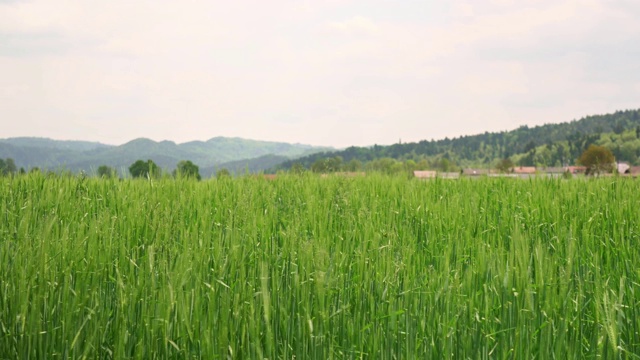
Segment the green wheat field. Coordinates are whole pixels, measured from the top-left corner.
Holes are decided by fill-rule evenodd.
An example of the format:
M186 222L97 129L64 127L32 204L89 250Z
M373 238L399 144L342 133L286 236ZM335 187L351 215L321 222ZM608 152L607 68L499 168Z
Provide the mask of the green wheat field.
M583 180L542 179L418 180L401 177L368 176L356 178L283 175L272 181L251 177L203 181L177 180L118 180L32 174L0 179L0 359L265 359L640 359L640 188L638 180L618 178Z

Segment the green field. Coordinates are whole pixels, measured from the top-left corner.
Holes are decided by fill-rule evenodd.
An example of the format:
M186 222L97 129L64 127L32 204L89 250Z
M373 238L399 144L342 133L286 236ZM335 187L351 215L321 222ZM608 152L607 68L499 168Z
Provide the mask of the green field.
M132 358L277 359L463 359L640 358L640 347L640 186L637 180L611 178L592 180L522 180L508 179L416 181L404 178L369 176L356 179L283 176L272 182L250 177L207 181L167 180L160 181L87 179L34 174L0 179L0 359Z

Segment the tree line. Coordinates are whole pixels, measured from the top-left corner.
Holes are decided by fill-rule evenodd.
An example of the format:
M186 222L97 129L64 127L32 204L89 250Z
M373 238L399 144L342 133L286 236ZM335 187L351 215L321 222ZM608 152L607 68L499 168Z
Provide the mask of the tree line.
M534 127L522 126L515 130L464 136L458 138L404 143L400 142L389 146L374 145L370 147L350 147L340 151L318 153L294 160L287 161L272 170L289 169L296 164L310 170L323 166L322 161L331 169L331 158L339 157L342 162L341 166L347 166L355 160L365 167L368 163L383 159L390 164L389 159L404 163L411 160L417 164L426 161L431 165L431 169L436 170L450 166L457 167L493 167L503 159L510 158L517 166L557 167L576 164L582 153L592 145L604 146L609 149L618 160L640 166L640 110L627 110L605 115L590 116L562 124L550 124Z
M169 175L169 173L165 173L153 160L150 159L146 160L138 160L131 164L128 169L130 174L133 178L144 178L155 179ZM176 169L171 172L170 176L175 177L196 179L197 180L201 180L199 166L188 160L183 160L177 163ZM104 178L108 178L117 177L117 170L107 165L101 165L97 171L97 176ZM231 176L229 170L222 168L216 171L216 175L218 178Z
M150 160L138 160L131 164L128 169L130 174L133 178L159 178L163 176L163 171L153 160L149 159ZM201 176L199 172L199 167L190 160L185 160L178 162L176 169L171 172L171 176L175 177L190 178L201 180ZM97 175L102 178L110 178L118 176L115 168L105 165L100 165L97 170Z
M172 172L164 172L152 159L147 160L138 160L129 166L128 171L132 178L159 178L168 176L201 180L199 166L188 160L184 160L180 161ZM27 174L24 168L18 168L13 158L0 159L0 176L10 176L18 174ZM103 178L114 178L119 177L118 171L113 167L106 165L102 165L97 168L97 176ZM216 171L216 177L220 178L225 177L231 177L230 171L224 167ZM63 170L55 171L49 170L46 174L51 174L74 175L69 171ZM34 167L28 170L32 173L40 172L40 168ZM85 175L87 174L81 171L81 174Z
M373 172L391 175L405 173L409 175L418 170L438 170L442 172L450 172L463 171L456 164L445 158L429 160L423 159L418 162L411 159L401 161L387 157L373 160L365 164L355 158L345 163L341 155L317 160L311 165L310 170L315 173L354 172ZM601 173L609 173L614 171L615 159L613 152L606 147L591 144L580 156L577 163L586 167L586 174L597 175ZM140 178L157 179L168 175L152 159L147 160L137 160L128 168L130 175L134 178ZM187 178L201 180L198 166L189 160L181 160L170 174L173 177ZM18 171L14 160L10 158L4 159L0 158L0 176L12 175L16 173L25 173L23 167ZM505 173L512 172L516 165L509 156L498 161L494 168L500 172ZM115 168L105 165L100 165L97 170L97 175L102 178L114 178L119 176ZM289 172L297 174L307 171L301 163L294 163ZM230 177L231 173L223 167L216 172L217 178ZM38 172L39 168L32 168L30 172Z
M462 172L464 167L445 156L428 159L423 157L419 162L412 159L398 160L387 156L364 163L358 159L352 159L346 162L340 155L330 157L316 159L309 167L309 170L315 173L358 172L372 172L386 174L399 174L403 173L412 174L417 170L435 170L441 172ZM579 155L574 164L585 166L587 174L612 173L614 170L617 157L607 146L601 146L590 143ZM506 157L499 160L482 164L479 168L494 169L502 173L508 173L513 172L516 166L537 166L524 162L520 159L515 161L510 157ZM302 162L294 162L289 171L299 173L307 171Z

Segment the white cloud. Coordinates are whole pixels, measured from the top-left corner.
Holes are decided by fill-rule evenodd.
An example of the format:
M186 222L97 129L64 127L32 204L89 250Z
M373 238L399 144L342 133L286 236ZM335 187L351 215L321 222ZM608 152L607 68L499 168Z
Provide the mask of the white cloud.
M455 15L454 16L458 18L466 18L473 17L475 13L474 11L474 7L471 3L465 2L456 2L453 6Z
M355 16L347 20L336 22L331 22L327 25L331 28L350 35L355 34L371 34L377 32L378 28L374 22L370 19L366 17L362 16Z

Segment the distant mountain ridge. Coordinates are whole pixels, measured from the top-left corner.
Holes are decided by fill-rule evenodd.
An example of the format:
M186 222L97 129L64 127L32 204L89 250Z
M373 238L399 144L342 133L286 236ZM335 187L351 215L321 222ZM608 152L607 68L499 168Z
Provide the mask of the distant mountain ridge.
M16 146L21 146L45 148L53 149L70 150L83 151L104 148L113 146L97 142L69 140L55 140L47 138L31 137L13 137L15 138L0 139L0 142L2 142Z
M417 169L436 169L444 171L457 171L466 167L491 168L499 161L508 158L520 166L554 167L574 164L582 152L591 144L604 146L611 150L617 160L640 166L640 110L624 110L609 114L588 116L569 122L531 127L521 126L515 130L462 136L456 138L395 144L386 146L352 147L340 150L326 147L221 137L217 137L204 141L193 141L180 144L170 141L157 142L146 138L139 138L119 146L83 141L62 141L40 138L18 138L0 139L0 158L13 158L17 166L27 169L38 167L44 169L94 172L101 164L116 168L122 174L126 174L128 167L137 160L151 159L163 169L172 170L180 160L189 160L200 166L202 177L208 177L219 169L226 168L236 173L286 170L298 165L316 171L355 171L397 167Z
M231 163L236 167L241 167L242 161L252 164L251 171L259 171L274 165L273 156L282 161L311 154L320 151L333 150L333 148L290 143L250 140L239 138L215 137L205 141L194 141L178 144L172 141L156 141L145 138L138 138L118 146L86 141L62 141L45 138L22 137L14 138L0 139L0 158L13 158L18 166L27 169L36 167L49 170L65 169L74 172L82 170L89 172L104 164L116 168L123 174L134 161L151 159L162 168L172 170L180 160L189 160L211 173L217 168L225 167L225 163ZM262 166L257 158L271 159Z

